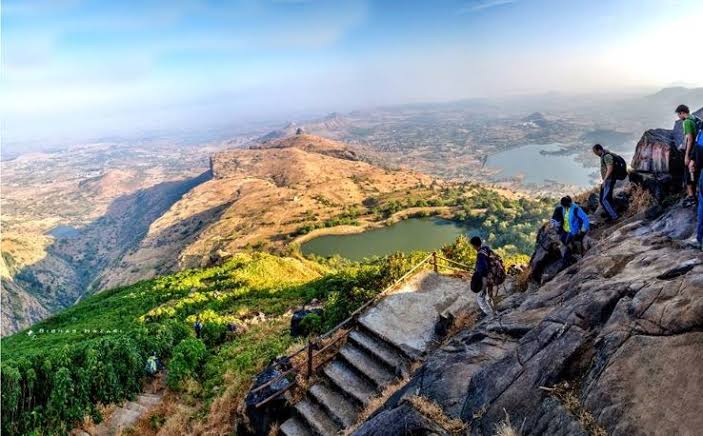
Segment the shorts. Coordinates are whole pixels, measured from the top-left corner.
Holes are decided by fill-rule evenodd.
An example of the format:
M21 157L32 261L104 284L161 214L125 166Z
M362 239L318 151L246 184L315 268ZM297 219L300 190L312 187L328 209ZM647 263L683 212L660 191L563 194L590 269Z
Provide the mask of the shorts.
M696 166L696 169L692 177L688 166L684 166L684 176L685 184L688 186L696 186L698 183L701 174L701 170L700 166Z

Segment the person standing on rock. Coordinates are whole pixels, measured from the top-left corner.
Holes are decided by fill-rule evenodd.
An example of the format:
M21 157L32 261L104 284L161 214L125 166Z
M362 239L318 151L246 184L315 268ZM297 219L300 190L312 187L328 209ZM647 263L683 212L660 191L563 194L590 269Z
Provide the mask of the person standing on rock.
M471 290L477 294L477 302L479 307L483 313L489 316L495 313L493 298L496 287L505 281L506 274L502 259L486 245L483 245L480 237L475 236L470 239L471 246L477 251L477 256L475 270L471 279Z
M581 243L589 230L590 224L588 216L578 204L573 203L571 197L566 196L561 199L560 204L554 211L551 222L559 227L559 233L561 241L566 247L563 258L564 268L573 262L572 249L572 245Z
M697 233L696 237L698 244L698 248L703 251L703 177L699 177L698 192L698 199L697 222Z
M682 104L677 107L675 111L678 117L682 121L683 135L683 143L681 148L684 150L684 177L688 196L684 201L683 207L690 207L696 203L696 185L700 177L703 164L703 153L697 152L698 147L696 147L695 140L698 132L697 132L700 122L697 118L691 114L687 106Z
M593 147L593 153L600 157L600 166L602 181L600 192L600 203L607 215L607 220L612 221L617 219L618 215L613 206L613 191L617 180L616 175L616 155L609 151L603 148L602 144L595 144Z

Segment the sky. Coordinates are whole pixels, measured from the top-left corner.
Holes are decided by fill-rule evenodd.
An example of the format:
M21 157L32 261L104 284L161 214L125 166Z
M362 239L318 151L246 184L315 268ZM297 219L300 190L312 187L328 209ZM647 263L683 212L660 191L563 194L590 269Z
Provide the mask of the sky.
M361 0L179 1L3 0L0 5L2 142L7 143L53 142L154 130L193 128L290 118L303 113L350 110L390 104L550 92L577 93L613 93L678 84L703 87L703 57L695 53L703 5L701 0L617 0L582 2L547 0L473 0L383 1Z

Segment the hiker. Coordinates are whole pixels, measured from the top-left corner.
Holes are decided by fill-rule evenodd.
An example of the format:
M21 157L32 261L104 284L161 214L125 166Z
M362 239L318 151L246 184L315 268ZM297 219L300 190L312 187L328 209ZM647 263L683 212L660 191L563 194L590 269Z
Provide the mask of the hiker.
M682 104L677 107L675 111L678 117L682 121L683 133L683 144L679 144L679 149L684 152L684 178L688 196L683 203L683 207L692 207L696 202L696 186L700 177L703 164L703 151L699 151L696 143L696 139L698 132L703 126L703 122L691 114L687 106Z
M159 370L161 365L155 351L148 357L146 362L145 369L146 373L151 377L155 376Z
M698 243L698 247L703 251L703 177L699 177L698 192L698 200L697 223L697 233L696 238Z
M475 270L471 280L471 290L477 294L477 302L482 312L487 315L492 315L495 313L493 300L496 287L505 281L506 274L504 266L501 258L487 246L483 245L480 237L474 236L470 241L471 246L477 251L477 256Z
M596 144L592 147L594 154L600 157L600 166L602 181L599 198L601 206L605 210L607 217L606 221L613 221L618 219L618 215L613 206L613 191L617 180L623 180L627 175L627 167L624 159L620 156L607 150L600 144Z
M237 329L238 331L236 324L232 322L228 322L227 326L226 335L226 340L230 341L234 338L235 338L238 332Z
M196 338L200 339L203 326L202 322L201 322L200 318L197 318L195 323L194 324L194 329L196 334Z
M561 242L565 245L566 249L563 256L563 267L573 263L572 246L576 244L581 246L579 251L583 253L583 240L590 227L590 223L587 215L579 205L574 203L569 195L560 199L560 206L555 207L551 222L559 227L559 233Z

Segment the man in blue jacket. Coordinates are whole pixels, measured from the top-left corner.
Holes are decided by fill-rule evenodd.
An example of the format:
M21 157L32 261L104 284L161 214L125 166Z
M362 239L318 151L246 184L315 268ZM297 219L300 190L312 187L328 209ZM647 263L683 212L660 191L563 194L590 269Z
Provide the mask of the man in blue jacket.
M589 230L590 224L588 217L581 207L574 203L568 195L561 199L560 204L555 210L552 217L552 223L559 226L559 232L562 243L567 247L563 257L564 267L573 262L573 259L571 246L575 243L581 243L584 237Z

